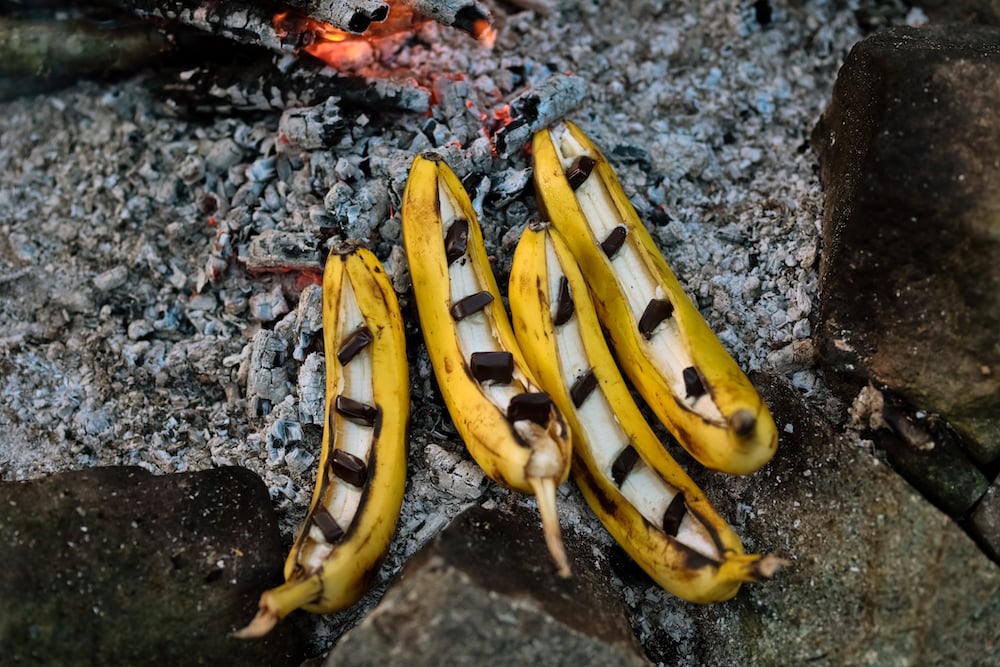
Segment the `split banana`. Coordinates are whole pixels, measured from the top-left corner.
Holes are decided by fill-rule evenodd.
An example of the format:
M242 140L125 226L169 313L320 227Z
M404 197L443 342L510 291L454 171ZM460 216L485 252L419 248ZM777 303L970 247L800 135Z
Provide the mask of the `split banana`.
M533 142L534 177L541 208L567 241L591 289L596 308L622 369L654 412L697 461L710 468L732 474L750 474L770 460L777 448L777 433L773 419L751 383L719 341L682 288L628 200L608 162L590 140L574 125L566 121L535 135Z
M380 263L368 249L346 243L333 246L326 264L323 281L323 316L326 369L326 418L318 476L307 518L285 564L286 583L262 594L258 613L248 626L234 634L242 638L260 637L270 631L281 618L298 608L317 613L330 613L350 606L364 594L377 572L393 536L403 498L407 463L407 431L409 412L409 386L403 322L394 291Z
M730 599L743 583L770 577L783 562L774 556L747 555L739 538L715 510L698 487L667 453L636 406L607 346L585 280L567 244L547 223L534 223L525 230L514 255L509 294L514 329L530 369L549 391L574 432L572 474L585 499L613 537L659 585L682 599L700 604Z
M569 430L549 395L540 389L525 366L490 267L476 215L460 181L439 156L428 154L414 158L402 203L403 238L422 332L441 392L454 423L473 458L490 478L509 488L536 495L547 545L563 577L570 572L562 541L556 505L556 488L568 477L571 461Z

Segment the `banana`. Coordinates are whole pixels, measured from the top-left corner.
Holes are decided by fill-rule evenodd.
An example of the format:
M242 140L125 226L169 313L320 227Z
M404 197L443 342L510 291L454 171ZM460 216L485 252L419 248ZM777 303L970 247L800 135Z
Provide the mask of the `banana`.
M568 478L571 461L571 447L568 427L548 394L541 390L526 368L512 330L484 248L482 235L471 203L458 178L438 155L426 154L413 159L402 203L403 238L422 332L440 390L453 421L473 458L490 478L511 489L536 495L546 541L561 576L568 576L570 571L562 541L556 505L556 488Z
M515 332L531 371L550 392L574 432L572 476L592 509L619 544L659 585L680 598L699 604L731 599L742 583L770 577L783 561L777 557L745 554L742 542L689 477L668 454L638 410L608 348L584 278L564 240L546 223L533 223L524 231L514 255L508 293Z
M606 159L586 136L574 125L566 121L535 135L532 146L535 184L541 208L567 241L589 284L598 313L622 368L652 410L696 460L710 468L732 474L748 474L762 467L776 452L777 434L773 419L751 383L719 341L682 288L632 207Z
M257 615L245 628L233 634L242 638L260 637L270 631L281 618L298 608L317 613L329 613L349 607L361 597L377 573L395 531L405 487L409 406L409 386L403 322L395 294L381 264L368 249L344 242L331 248L323 277L323 320L326 366L326 418L318 476L306 521L285 563L286 583L262 594Z

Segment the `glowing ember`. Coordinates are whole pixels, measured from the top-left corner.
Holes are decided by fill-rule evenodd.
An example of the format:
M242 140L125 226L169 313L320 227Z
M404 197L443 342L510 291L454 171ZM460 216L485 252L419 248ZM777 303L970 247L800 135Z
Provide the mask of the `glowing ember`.
M275 29L284 42L317 58L334 67L357 62L371 56L374 46L383 40L411 31L428 20L400 3L390 3L391 7L386 21L373 23L363 34L356 34L340 30L331 25L288 11L276 14L273 20Z

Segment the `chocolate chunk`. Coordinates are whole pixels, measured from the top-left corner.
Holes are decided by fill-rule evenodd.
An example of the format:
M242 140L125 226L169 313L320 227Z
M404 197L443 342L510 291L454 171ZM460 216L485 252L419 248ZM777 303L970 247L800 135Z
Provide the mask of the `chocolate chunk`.
M639 455L636 449L631 445L627 445L619 454L612 465L612 477L614 482L620 487L628 475L639 460Z
M585 155L581 155L575 159L573 163L565 170L565 175L570 186L574 191L580 187L585 182L592 172L597 162L592 158Z
M558 299L555 316L553 321L555 325L561 325L568 321L574 312L574 302L569 287L567 278L561 275L560 279Z
M577 378L570 389L570 396L575 407L580 407L597 386L597 379L592 370L588 370Z
M461 257L466 254L469 234L469 225L465 219L457 220L450 226L445 238L445 247L447 262L449 265Z
M335 400L335 411L353 422L366 426L373 426L377 413L376 407L355 400L342 395L338 395Z
M530 392L516 395L511 400L507 409L507 418L511 422L527 419L545 427L549 423L552 402L550 396L544 392Z
M335 476L355 486L360 487L364 485L368 476L368 469L366 464L363 460L352 454L343 450L338 449L334 449L331 454L329 467Z
M647 339L651 337L653 330L664 320L668 318L672 315L674 308L673 304L668 300L654 298L650 300L641 317L638 323L639 332Z
M672 537L676 537L679 531L681 523L686 513L686 507L683 493L678 492L672 499L664 512L663 519L663 529L666 534Z
M450 313L455 320L461 320L481 310L493 301L493 295L487 291L481 291L463 298L453 303L450 309Z
M374 337L370 329L363 324L361 327L347 336L342 343L337 353L337 358L341 365L345 365L351 361L361 350L373 341Z
M683 377L686 393L687 398L697 398L705 394L706 390L699 374L694 366L690 366L683 370Z
M602 249L609 258L613 258L620 249L624 243L627 235L627 229L624 225L620 225L615 228L601 244Z
M311 517L312 522L320 529L327 543L334 543L342 537L344 532L332 515L324 507L317 507Z
M490 381L502 384L511 383L514 365L512 353L504 351L473 352L470 359L471 372L474 378L480 382Z

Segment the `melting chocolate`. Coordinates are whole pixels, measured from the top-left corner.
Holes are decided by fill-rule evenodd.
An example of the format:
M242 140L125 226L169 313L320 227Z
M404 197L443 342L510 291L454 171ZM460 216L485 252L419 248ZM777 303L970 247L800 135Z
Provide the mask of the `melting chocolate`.
M511 400L507 409L507 418L511 422L527 419L540 425L547 426L550 418L552 399L546 392L529 392L516 395Z
M580 407L589 395L593 392L597 385L597 379L592 370L588 370L577 378L570 389L570 396L575 407Z
M683 378L685 386L686 396L689 398L697 398L705 394L706 390L699 374L694 366L690 366L683 370Z
M609 258L613 258L624 244L627 234L627 229L624 225L620 225L613 229L604 241L600 244L602 249Z
M317 507L311 517L312 522L317 526L322 533L325 541L328 543L334 543L342 537L344 532L332 515L324 507Z
M345 365L351 361L357 354L375 339L370 329L367 326L363 325L345 338L337 352L337 358L341 365Z
M461 320L483 309L493 301L493 295L487 291L481 291L465 297L453 303L450 309L450 313L455 320Z
M555 325L561 325L568 321L574 312L574 302L569 287L567 278L563 276L560 277L558 300L554 320Z
M672 537L676 537L679 531L681 523L686 513L686 507L683 493L678 492L673 498L664 512L663 519L663 529L666 534Z
M614 483L620 487L639 459L639 455L636 449L632 445L628 445L618 455L612 465L612 476Z
M473 352L470 359L471 372L474 378L480 382L490 381L506 385L512 381L514 364L512 353L504 351Z
M367 480L368 474L368 469L366 464L363 460L352 454L343 450L338 449L334 449L331 454L330 459L330 468L334 475L343 480L355 486L362 487Z
M447 262L449 265L461 257L466 254L469 234L469 226L467 220L461 219L456 221L450 226L445 238L445 247Z
M672 315L674 308L673 304L668 300L655 298L650 300L641 317L638 323L639 332L647 339L651 338L652 333L661 322Z
M574 160L570 167L566 169L565 175L572 190L576 190L587 180L596 164L594 159L585 155L581 155Z
M335 411L353 422L366 426L373 426L377 415L377 407L363 403L347 397L343 395L338 395L335 400Z

